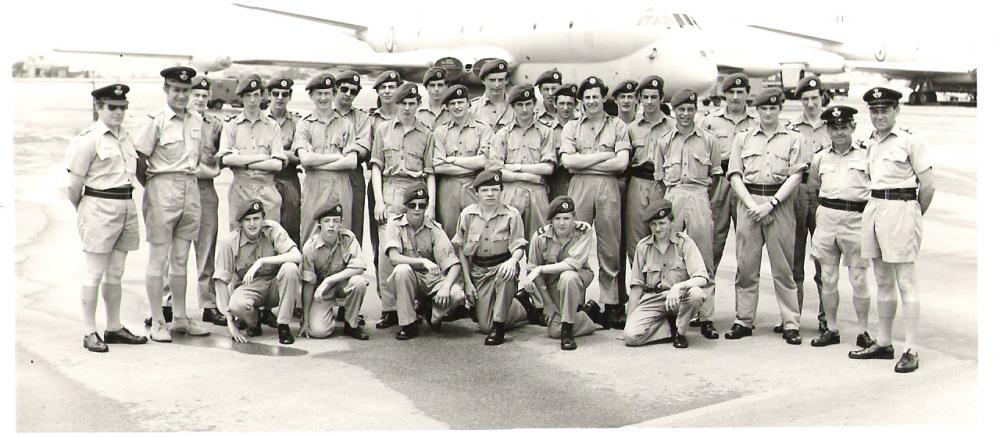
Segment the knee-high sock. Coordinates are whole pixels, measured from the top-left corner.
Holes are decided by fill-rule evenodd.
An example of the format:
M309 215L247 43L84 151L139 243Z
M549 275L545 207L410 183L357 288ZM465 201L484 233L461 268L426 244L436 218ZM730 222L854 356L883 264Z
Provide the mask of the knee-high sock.
M88 334L97 331L96 326L96 315L98 292L98 286L85 285L81 287L81 300L85 326Z
M920 301L910 301L904 300L902 303L902 317L904 324L904 328L905 336L902 351L909 349L916 349L917 345L917 332L919 327L920 305Z
M101 284L102 293L106 312L106 330L111 331L117 331L123 327L120 320L121 292L122 289L121 284L110 284L105 282Z
M871 301L871 297L865 297L863 298L854 298L853 301L857 317L859 333L862 333L868 331L869 323L869 317Z
M161 306L162 300L163 277L159 275L147 275L145 278L145 285L150 312L152 319L156 321L164 322Z
M180 318L187 317L186 308L186 300L187 278L183 275L172 275L170 277L169 282L172 298L173 314L175 318L182 317Z
M897 301L893 295L893 298L887 299L880 298L878 301L879 329L877 343L882 346L892 345L892 329L896 311Z

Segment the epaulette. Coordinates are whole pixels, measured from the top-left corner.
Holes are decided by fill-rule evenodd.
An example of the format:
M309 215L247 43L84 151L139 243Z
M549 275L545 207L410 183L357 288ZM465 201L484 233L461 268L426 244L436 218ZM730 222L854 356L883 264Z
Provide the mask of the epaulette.
M859 148L863 149L867 149L867 145L865 141L862 139L858 139L854 141L856 142L855 143Z
M77 137L81 137L86 135L93 131L95 126L91 125L79 133L78 133Z
M239 115L237 114L230 114L225 117L224 122L228 122L234 119Z
M914 134L915 132L910 129L911 128L899 127L899 131L900 130L908 134Z

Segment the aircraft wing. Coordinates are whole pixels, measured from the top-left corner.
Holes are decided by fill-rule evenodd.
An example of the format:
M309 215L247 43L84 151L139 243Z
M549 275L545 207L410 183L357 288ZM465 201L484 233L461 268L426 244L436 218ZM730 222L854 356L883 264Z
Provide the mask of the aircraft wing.
M910 62L887 62L865 61L847 61L847 67L854 70L880 73L886 75L900 77L910 77L920 75L941 75L968 74L976 72L976 68L964 68L953 64Z

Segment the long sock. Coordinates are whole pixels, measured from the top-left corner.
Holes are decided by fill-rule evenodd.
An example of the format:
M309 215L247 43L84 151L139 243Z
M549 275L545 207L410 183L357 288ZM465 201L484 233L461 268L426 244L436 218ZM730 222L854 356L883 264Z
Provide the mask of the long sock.
M183 275L170 275L170 279L169 281L172 299L173 315L175 319L187 317L186 308L186 300L187 278Z
M96 315L98 291L98 286L85 285L81 287L81 300L85 326L87 330L87 334L97 331L96 326Z
M867 332L869 325L869 319L871 300L870 296L863 298L854 298L853 301L858 323L859 333Z
M908 349L917 349L917 335L919 326L920 306L920 301L908 301L904 300L902 303L902 317L904 324L904 329L905 333L904 342L902 350L904 352Z
M102 293L106 311L106 330L111 331L116 331L123 328L120 318L121 294L122 289L121 284L110 284L105 282L101 284Z
M165 323L162 312L161 304L163 283L162 275L147 275L145 278L145 285L151 316L154 321Z
M882 346L892 345L892 330L894 319L896 312L897 301L894 299L879 299L877 309L879 317L879 331L877 337L877 343Z
M831 293L824 292L822 295L823 308L825 312L825 317L828 324L828 330L835 332L839 332L838 319L839 294L836 288ZM836 287L836 285L832 284L828 287Z

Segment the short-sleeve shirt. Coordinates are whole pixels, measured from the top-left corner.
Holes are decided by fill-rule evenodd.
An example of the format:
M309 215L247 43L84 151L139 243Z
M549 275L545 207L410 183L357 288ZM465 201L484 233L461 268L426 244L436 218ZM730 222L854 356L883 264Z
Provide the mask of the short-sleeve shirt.
M524 237L523 223L520 214L511 206L502 203L498 208L495 215L487 216L478 203L467 206L461 213L457 229L452 241L456 248L460 248L466 256L486 257L509 253L526 246L528 242Z
M726 113L725 106L707 113L702 119L700 123L700 127L716 136L723 145L721 157L724 161L730 159L731 145L737 133L749 130L758 126L759 122L757 114L749 109L745 112L743 116L738 118L733 118Z
M218 165L218 153L220 145L221 135L223 128L223 121L214 115L204 114L203 117L204 122L203 129L203 139L201 145L200 158L200 163L205 165L212 166Z
M591 270L588 261L590 248L596 238L591 226L584 222L576 221L567 239L562 239L557 236L552 225L548 224L539 229L532 238L527 259L527 265L529 269L538 266L555 264L564 261L576 271Z
M271 118L260 112L256 119L250 119L242 112L225 123L222 133L219 154L220 159L229 154L249 154L265 154L272 158L285 162L285 157L282 144L283 139L279 125ZM243 176L252 178L273 176L275 172L254 169L238 168L232 168L233 173L238 177Z
M501 97L500 101L493 101L485 94L475 98L470 103L470 112L476 120L478 120L491 127L494 132L507 125L513 123L514 119L514 114L513 107L506 102L506 96Z
M301 118L298 114L287 110L285 116L280 118L277 117L269 110L265 112L266 116L278 124L281 134L281 139L282 149L286 151L292 151L294 136L296 131L297 125ZM278 174L282 176L288 176L297 175L296 166L292 165L285 165Z
M422 178L426 175L433 174L432 162L433 140L431 131L420 122L415 122L413 127L406 128L398 118L383 123L375 132L371 161L371 166L380 168L383 176L407 176L417 178Z
M802 161L799 142L801 137L795 132L787 130L784 126L779 124L775 131L770 136L764 133L759 126L747 131L739 133L733 141L731 153L731 158L727 174L727 178L733 174L741 174L744 183L763 184L768 185L781 184L791 175L797 172L805 170L807 164Z
M443 106L439 107L437 111L433 110L428 106L426 107L420 107L416 115L417 119L426 126L433 131L450 120L450 113L447 112Z
M302 253L302 261L300 269L303 282L318 284L327 278L347 269L356 269L365 270L366 264L360 245L353 233L345 229L341 229L335 242L329 244L325 241L321 232L315 232L303 246Z
M386 254L393 248L399 250L402 255L415 258L424 258L432 261L440 267L443 272L452 266L461 263L454 252L454 248L443 229L438 223L425 219L418 228L409 223L406 214L389 219L386 227L385 238L382 243Z
M125 128L120 127L117 135L110 130L101 120L83 131L71 141L67 150L67 169L71 174L81 177L85 186L102 190L130 185L136 170L137 156L132 139Z
M504 127L496 132L489 150L489 159L506 164L528 164L549 163L556 164L556 153L552 140L552 132L550 128L532 119L526 127L522 127L515 122Z
M844 155L832 148L824 149L815 155L812 162L811 171L820 182L819 189L819 196L826 198L860 202L868 200L870 179L868 173L867 151L863 147L863 142L859 140L853 143Z
M183 114L178 114L169 107L165 107L149 115L140 122L135 140L135 150L149 157L146 172L150 175L172 173L195 174L199 160L203 138L203 117L195 111L187 111Z
M234 229L219 242L216 263L216 269L213 278L228 283L235 281L236 287L240 285L245 274L256 260L289 252L297 247L284 229L277 222L265 219L262 224L260 234L256 240L249 239L243 233L242 228ZM280 265L265 265L256 273L255 278L268 279L276 278Z
M877 132L873 132L869 138L864 141L868 151L868 169L871 180L870 189L917 188L918 183L916 175L932 167L925 140L920 136L913 133L906 129L895 126L885 138L879 138Z
M363 162L370 160L372 141L372 119L370 115L356 108L352 107L345 114L334 108L334 113L339 117L345 117L350 121L355 132L355 142L363 151L358 160L359 165Z
M444 164L445 157L472 157L478 155L487 156L489 148L490 141L493 136L493 131L489 126L468 116L463 124L453 120L449 120L434 130L433 135L432 164L437 165ZM470 170L468 174L474 174L475 170Z
M693 240L685 232L673 232L669 238L669 243L665 251L661 252L654 243L654 236L650 235L637 242L636 253L633 263L630 285L645 288L658 288L666 291L676 283L682 282L694 277L702 277L711 282L710 278L701 255Z
M652 122L647 121L644 117L639 117L628 125L629 138L632 149L630 165L632 167L652 166L654 163L654 146L659 138L675 128L676 123L673 118L666 115L661 111L657 111L655 120Z
M555 121L557 118L555 114L551 114L545 111L544 103L539 102L538 111L535 116L535 120L547 126L551 127L558 122Z
M721 160L721 152L722 146L716 136L694 126L691 133L686 136L676 129L670 131L656 140L654 148L654 179L661 181L667 188L679 185L710 187L713 175L722 175Z
M355 127L350 118L333 115L326 119L317 114L312 113L301 119L296 128L293 148L297 153L301 150L319 154L345 154L351 152L362 153L362 147L356 144L357 138Z
M628 135L628 128L624 121L609 115L605 115L596 121L585 117L572 120L565 125L562 132L559 150L559 155L576 153L587 154L605 152L611 152L616 154L621 151L631 152L631 146ZM606 175L611 174L594 170L587 170L578 173Z

